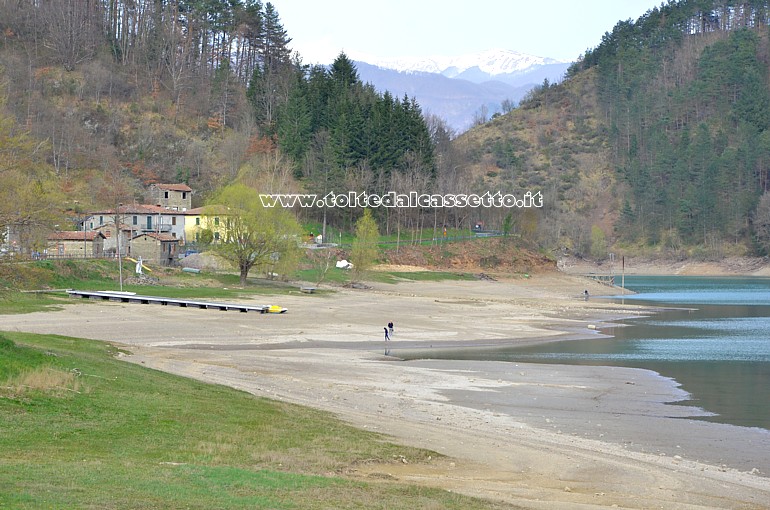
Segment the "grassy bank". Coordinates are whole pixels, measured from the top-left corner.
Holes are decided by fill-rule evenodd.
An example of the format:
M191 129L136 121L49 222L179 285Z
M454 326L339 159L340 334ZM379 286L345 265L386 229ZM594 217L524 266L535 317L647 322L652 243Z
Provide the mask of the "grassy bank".
M64 303L74 303L62 289L93 290L120 290L119 270L116 260L50 260L8 264L0 264L0 313L25 313L49 309ZM185 273L178 268L158 268L150 275L157 279L157 285L141 285L131 284L130 277L134 276L134 263L123 263L124 284L121 290L146 295L206 300L237 300L249 296L269 294L283 294L297 290L296 285L256 278L250 279L247 287L241 287L238 274L210 272L198 274ZM45 289L59 290L59 292L31 292Z
M74 302L63 289L90 290L120 290L117 261L111 260L47 260L12 264L0 264L0 313L25 313L53 309L58 305ZM253 277L242 288L237 274L222 272L187 273L178 268L157 268L152 274L157 280L157 285L132 285L129 277L133 276L134 264L125 263L123 269L125 281L122 290L139 294L184 299L235 301L257 295L278 295L298 291L299 282L288 283ZM370 271L366 280L387 283L422 280L432 281L473 279L472 275L465 273L433 271L409 272L385 271ZM327 273L324 283L340 285L350 282L350 272L334 268ZM318 271L313 269L299 270L296 276L299 281L314 282L318 280ZM49 288L55 291L38 292Z
M403 485L388 481L356 479L352 474L359 463L383 463L383 474L391 462L429 463L442 461L436 453L390 444L381 436L344 425L325 413L260 398L225 387L208 385L116 360L116 349L106 343L61 337L2 332L0 342L0 508L158 508L217 509L440 508L452 509L497 508L491 504L444 491Z

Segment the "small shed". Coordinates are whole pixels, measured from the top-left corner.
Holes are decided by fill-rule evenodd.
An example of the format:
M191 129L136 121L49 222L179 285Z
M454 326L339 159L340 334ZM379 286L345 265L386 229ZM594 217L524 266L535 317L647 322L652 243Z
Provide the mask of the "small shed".
M176 264L177 258L179 251L179 240L170 234L162 233L145 233L137 236L130 240L130 253L132 257L137 258L141 257L144 262L170 266Z
M71 258L100 257L104 255L104 245L105 237L101 232L89 231L58 231L50 234L47 239L47 257L52 258Z

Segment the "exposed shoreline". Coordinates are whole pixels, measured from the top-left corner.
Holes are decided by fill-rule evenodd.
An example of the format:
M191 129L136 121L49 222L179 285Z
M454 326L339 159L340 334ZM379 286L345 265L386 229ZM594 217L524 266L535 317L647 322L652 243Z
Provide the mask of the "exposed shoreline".
M618 276L623 273L630 275L663 276L667 275L690 276L701 276L770 277L770 257L725 257L716 261L688 259L680 260L675 259L638 257L616 257L613 263L607 260L595 261L566 256L558 261L559 269L568 274L600 274L611 273Z
M644 313L649 309L635 304L602 303L580 298L584 287L597 296L606 286L561 273L495 282L405 282L394 285L376 285L370 290L342 290L327 296L290 295L270 298L290 310L287 315L259 315L111 303L77 304L56 312L3 317L3 329L59 334L113 341L133 353L124 359L146 366L328 411L357 426L391 435L398 441L431 449L456 459L427 466L397 465L360 467L360 477L386 472L395 478L501 500L528 508L622 507L627 508L763 508L770 499L770 432L688 419L703 412L694 407L667 404L687 397L673 381L649 371L623 368L442 360L398 361L398 350L510 345L595 335L601 322ZM381 329L388 320L394 320L397 330L386 358Z

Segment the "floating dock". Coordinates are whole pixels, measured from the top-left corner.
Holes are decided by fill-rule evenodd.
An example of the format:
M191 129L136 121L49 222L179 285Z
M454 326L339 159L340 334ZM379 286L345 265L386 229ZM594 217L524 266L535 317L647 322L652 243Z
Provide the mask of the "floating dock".
M157 304L167 306L189 307L203 309L217 309L223 311L235 310L244 313L251 311L262 313L286 313L286 308L268 305L250 305L202 301L150 296L139 295L130 292L104 291L89 291L67 290L68 294L73 297L77 297L85 299L104 300L117 302L145 304Z

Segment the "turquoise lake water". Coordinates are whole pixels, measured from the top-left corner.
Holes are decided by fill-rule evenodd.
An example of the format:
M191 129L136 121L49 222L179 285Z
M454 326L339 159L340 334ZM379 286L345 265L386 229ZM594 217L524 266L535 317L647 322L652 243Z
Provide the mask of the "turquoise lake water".
M454 353L448 356L455 359L482 359L486 360L622 366L649 369L674 380L691 395L691 400L681 403L700 407L713 414L705 420L744 426L770 429L770 278L659 277L625 276L625 286L638 294L621 298L626 301L668 308L649 317L623 320L601 331L613 336L583 340L558 342L523 348L508 348L494 351ZM608 296L590 299L622 299Z

